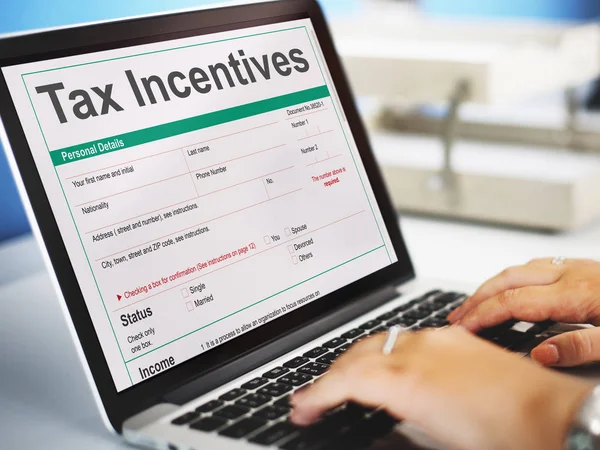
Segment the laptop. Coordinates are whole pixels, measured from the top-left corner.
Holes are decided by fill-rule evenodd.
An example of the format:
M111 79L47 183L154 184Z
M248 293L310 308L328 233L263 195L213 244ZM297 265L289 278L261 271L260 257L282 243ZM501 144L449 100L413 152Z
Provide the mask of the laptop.
M414 330L447 326L446 315L467 298L463 290L417 278L322 12L315 0L286 0L189 11L10 36L0 40L0 97L1 137L36 236L41 247L99 407L108 428L133 445L154 449L367 448L387 442L394 448L430 448L435 447L380 410L350 404L339 407L314 426L302 430L288 421L290 394L326 373L333 361L357 341L395 325ZM548 332L549 324L516 324L512 322L488 331L485 338L516 351Z

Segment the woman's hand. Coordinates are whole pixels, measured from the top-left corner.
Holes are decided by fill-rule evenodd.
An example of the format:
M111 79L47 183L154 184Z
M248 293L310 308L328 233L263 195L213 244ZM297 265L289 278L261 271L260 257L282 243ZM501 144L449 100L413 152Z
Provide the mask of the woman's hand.
M466 450L474 449L553 450L561 449L571 420L591 387L579 380L545 369L530 361L522 359L476 337L457 326L441 330L401 334L391 355L381 353L386 336L379 335L358 343L341 356L328 373L309 388L295 394L292 398L293 409L291 419L299 425L307 425L313 422L323 413L347 401L354 401L370 407L382 407L390 414L420 427L434 439L450 448Z
M538 322L550 319L554 321L579 324L586 323L600 326L600 263L590 260L568 260L562 265L553 265L550 259L539 259L522 266L509 268L482 285L475 294L449 316L449 321L473 332L497 325L510 319ZM549 339L533 350L532 357L541 364L556 366L573 366L600 360L600 328L590 328L559 335Z

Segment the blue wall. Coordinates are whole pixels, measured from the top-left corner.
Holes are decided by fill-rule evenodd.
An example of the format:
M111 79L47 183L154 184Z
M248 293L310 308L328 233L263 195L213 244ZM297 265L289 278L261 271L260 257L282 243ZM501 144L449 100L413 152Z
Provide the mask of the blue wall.
M529 17L556 20L585 20L600 17L600 0L476 0L420 0L421 5L425 12L432 15L445 15L479 17L489 16L510 17Z
M197 7L201 5L214 3L218 0L50 0L0 0L0 33L20 31L117 18L135 15L146 14L183 8ZM29 226L19 199L3 150L0 144L0 241L28 232ZM346 9L352 4L354 0L322 0L327 12L337 11Z

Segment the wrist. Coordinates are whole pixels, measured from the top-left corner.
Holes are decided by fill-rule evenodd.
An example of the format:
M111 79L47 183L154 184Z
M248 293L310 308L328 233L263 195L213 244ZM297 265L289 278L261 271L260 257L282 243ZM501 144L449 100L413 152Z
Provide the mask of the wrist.
M585 400L593 390L593 386L580 380L567 376L551 373L553 380L543 389L537 389L528 408L528 413L534 422L533 426L539 439L540 445L536 448L548 450L564 450L566 441L572 426Z

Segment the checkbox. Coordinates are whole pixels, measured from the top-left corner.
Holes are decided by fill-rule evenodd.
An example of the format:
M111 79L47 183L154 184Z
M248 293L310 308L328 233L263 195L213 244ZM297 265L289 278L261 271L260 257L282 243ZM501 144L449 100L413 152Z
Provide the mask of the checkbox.
M188 298L189 296L189 292L187 288L183 288L181 291L181 294L183 298Z
M191 302L187 302L186 304L188 312L192 312L194 309L194 304Z
M298 258L296 256L292 256L292 260L294 265L298 264Z
M268 245L271 243L271 240L269 236L265 236L264 239L265 244Z
M290 228L285 228L285 232L286 236L289 236L287 237L291 236L291 232Z
M289 245L288 248L289 253L292 254L295 252L294 246L293 245Z

